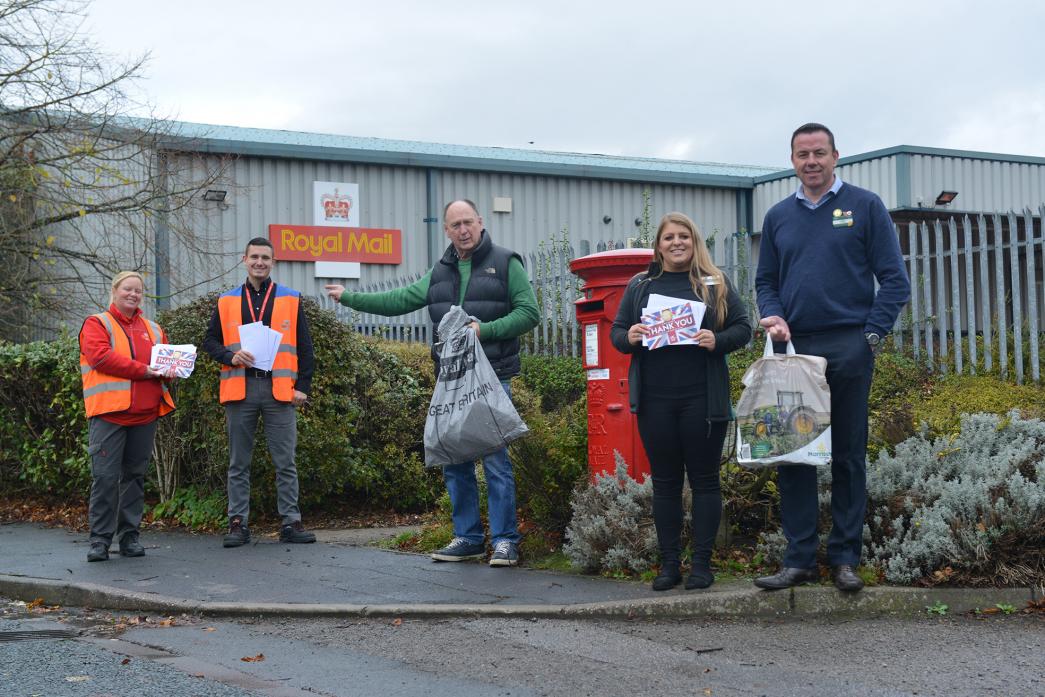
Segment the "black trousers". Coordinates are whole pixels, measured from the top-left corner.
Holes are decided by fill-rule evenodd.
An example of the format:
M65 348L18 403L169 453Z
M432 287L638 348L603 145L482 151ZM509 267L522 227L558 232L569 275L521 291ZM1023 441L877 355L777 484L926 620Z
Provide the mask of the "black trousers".
M676 565L680 562L683 515L682 502L684 479L688 476L692 494L692 549L694 566L708 568L714 541L721 517L722 500L719 475L721 452L726 430L726 422L709 424L706 419L706 398L704 394L682 397L650 395L643 392L637 420L640 436L650 462L653 491L653 513L662 565Z
M827 359L826 377L831 391L832 478L831 487L832 527L826 544L829 565L858 565L861 557L863 528L866 509L866 448L868 436L868 401L875 359L859 326L807 335L792 336L796 353L821 356ZM807 465L787 465L778 468L782 530L788 542L783 564L788 567L811 568L815 566L819 540L817 529L819 510L816 467Z

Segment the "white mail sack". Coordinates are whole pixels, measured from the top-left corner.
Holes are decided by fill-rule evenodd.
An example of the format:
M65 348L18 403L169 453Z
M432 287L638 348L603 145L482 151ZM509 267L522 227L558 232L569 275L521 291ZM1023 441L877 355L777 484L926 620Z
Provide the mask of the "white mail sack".
M458 306L453 306L440 322L437 332L442 345L439 351L439 367L424 432L425 464L430 467L470 462L501 449L528 432L528 428L516 411L469 324L473 320Z
M822 466L831 463L830 390L826 380L826 358L798 354L789 340L786 354L774 354L772 341L767 339L764 354L749 367L742 379L744 389L736 407L737 447L737 460L740 465L750 468L768 467L780 464L802 464Z

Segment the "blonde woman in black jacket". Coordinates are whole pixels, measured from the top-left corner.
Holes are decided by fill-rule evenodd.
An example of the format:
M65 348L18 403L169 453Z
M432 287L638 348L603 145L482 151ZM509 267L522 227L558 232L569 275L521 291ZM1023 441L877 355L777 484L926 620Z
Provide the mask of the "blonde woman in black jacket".
M632 354L629 377L631 411L637 414L639 432L650 463L653 486L653 512L661 561L660 573L652 583L653 590L669 590L680 583L683 478L688 477L692 493L692 568L685 585L686 589L707 588L715 581L710 566L712 547L721 517L720 460L728 422L732 419L726 355L751 341L752 328L746 307L722 271L715 266L697 227L684 213L669 213L660 221L654 244L654 259L648 270L635 276L628 284L611 331L611 341L620 352ZM703 302L707 307L695 345L669 345L650 352L642 344L649 329L640 322L641 311L651 293Z

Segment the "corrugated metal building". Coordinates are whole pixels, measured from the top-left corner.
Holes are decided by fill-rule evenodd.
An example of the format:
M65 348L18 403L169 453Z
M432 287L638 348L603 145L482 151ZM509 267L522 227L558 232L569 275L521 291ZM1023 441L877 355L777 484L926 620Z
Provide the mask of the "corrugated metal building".
M181 152L212 162L230 157L226 199L206 204L189 222L205 254L170 244L168 267L144 256L152 289L175 307L204 293L240 283L244 275L240 260L245 243L255 236L268 236L269 224L314 225L314 181L357 183L360 227L402 230L401 264L362 264L359 279L332 279L351 287L391 284L428 269L448 244L440 224L443 204L458 197L475 200L494 240L525 255L564 233L574 254L583 255L610 241L620 243L639 234L646 188L650 193L650 221L654 227L662 214L676 209L692 216L707 236L753 230L755 247L766 209L795 190L798 182L792 171L765 167L401 141L183 123L174 124L178 137L166 144L173 158ZM1045 158L901 146L840 159L838 170L843 179L879 193L898 223L927 220L957 213L1037 209L1045 200ZM276 279L320 299L326 278L316 278L314 263L283 261L273 273ZM108 279L95 278L88 286L98 289L97 305L107 302ZM959 192L954 202L941 208L934 202L941 191ZM720 243L712 252L721 265L728 246ZM76 317L67 323L75 330L82 318ZM905 235L900 237L905 253L910 247Z
M902 145L840 159L836 171L843 180L879 194L897 224L957 215L1017 211L1027 208L1036 209L1045 201L1045 158ZM799 183L792 169L756 177L753 196L755 231L760 230L765 213L777 202L796 191ZM952 203L937 205L937 198L944 191L958 193Z
M561 237L564 227L571 246L579 255L594 250L598 243L637 237L643 213L643 191L649 188L652 225L665 213L676 209L689 213L706 234L731 233L751 225L751 194L756 177L771 173L773 168L749 166L437 144L180 123L183 138L176 146L215 157L232 155L229 194L198 222L201 232L223 239L221 274L202 283L179 272L178 249L171 249L172 288L194 286L187 294L194 295L240 282L243 272L237 263L248 239L268 235L269 224L313 225L313 181L358 183L360 227L402 229L403 259L400 265L363 264L360 279L346 281L347 286L389 281L427 270L448 245L440 223L444 203L459 197L475 200L495 241L523 253L535 251L540 242ZM279 265L273 277L310 295L320 295L324 279L315 279L313 263L286 262ZM510 200L510 212L494 212L494 198Z

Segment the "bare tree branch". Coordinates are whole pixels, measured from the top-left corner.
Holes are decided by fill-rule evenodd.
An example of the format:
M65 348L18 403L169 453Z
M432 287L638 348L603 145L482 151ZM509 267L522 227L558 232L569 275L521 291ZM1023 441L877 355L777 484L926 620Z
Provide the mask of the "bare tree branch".
M182 139L175 122L133 115L148 112L130 96L129 87L142 76L147 54L122 61L106 54L82 32L86 3L82 0L9 0L0 5L0 265L0 338L19 340L44 319L70 317L97 307L113 272L129 268L156 274L157 260L176 248L187 269L183 279L170 279L171 293L194 286L200 276L224 272L220 240L207 238L200 223L210 209L201 207L201 192L213 186L231 186L225 179L228 160L169 148Z

